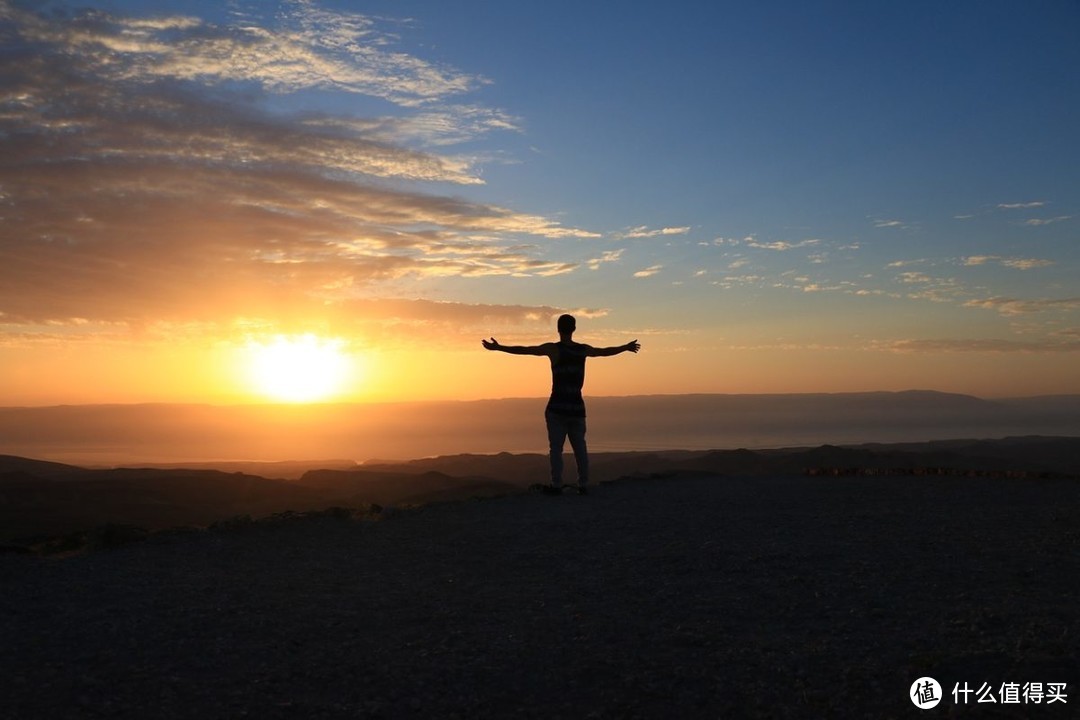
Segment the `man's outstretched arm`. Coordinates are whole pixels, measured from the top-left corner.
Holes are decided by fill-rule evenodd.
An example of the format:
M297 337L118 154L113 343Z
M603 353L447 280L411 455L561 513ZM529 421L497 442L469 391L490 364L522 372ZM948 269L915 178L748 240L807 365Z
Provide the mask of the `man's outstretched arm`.
M518 355L547 356L551 356L556 346L554 343L547 343L536 346L507 346L499 344L497 340L492 338L489 340L482 340L482 344L487 350L498 351Z
M630 352L637 353L640 349L640 344L636 339L624 345L602 348L590 348L586 355L594 357L604 357L616 355L625 352Z

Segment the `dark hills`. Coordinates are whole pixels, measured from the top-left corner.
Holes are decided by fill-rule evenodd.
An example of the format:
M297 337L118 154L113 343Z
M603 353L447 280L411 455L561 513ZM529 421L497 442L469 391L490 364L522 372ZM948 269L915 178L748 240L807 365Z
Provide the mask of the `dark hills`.
M315 511L337 506L355 507L421 504L509 494L547 480L548 468L546 455L501 453L494 455L464 454L409 461L306 471L296 480L273 479L247 473L205 469L122 468L90 469L14 456L0 456L0 544L29 545L46 538L108 525L137 526L151 532L177 526L206 526L233 516L261 517L277 513ZM1053 476L1080 477L1080 438L1035 436L988 440L959 440L888 445L834 446L789 449L597 453L592 456L593 482L603 482L625 477L662 476L688 472L714 475L869 474L923 474L1030 477Z
M326 497L310 489L283 481L236 473L209 471L136 469L91 470L75 469L72 473L38 477L25 470L0 473L0 542L30 537L56 535L83 530L110 523L130 524L153 530L176 526L207 525L223 518L238 515L264 515L288 509L299 511L327 507ZM6 457L0 467L7 466Z
M0 473L12 475L21 473L33 477L44 478L70 476L81 472L82 468L71 465L8 455L0 455Z

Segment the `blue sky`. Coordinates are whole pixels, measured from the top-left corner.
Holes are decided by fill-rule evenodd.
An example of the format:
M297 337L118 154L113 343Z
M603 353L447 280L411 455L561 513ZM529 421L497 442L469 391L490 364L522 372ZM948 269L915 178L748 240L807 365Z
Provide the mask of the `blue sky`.
M600 392L772 392L931 388L994 395L1080 391L1074 355L1080 347L1080 79L1080 5L1075 2L717 3L315 1L22 3L0 0L5 96L0 142L21 152L0 163L7 290L0 290L1 361L16 366L50 343L228 342L239 334L315 331L384 353L469 352L483 336L530 343L550 336L553 313L575 310L596 342L637 337L653 355L633 368L615 370ZM520 393L517 377L494 387L465 383L462 396ZM47 67L66 68L33 98L23 90ZM151 280L179 274L193 278L185 288Z

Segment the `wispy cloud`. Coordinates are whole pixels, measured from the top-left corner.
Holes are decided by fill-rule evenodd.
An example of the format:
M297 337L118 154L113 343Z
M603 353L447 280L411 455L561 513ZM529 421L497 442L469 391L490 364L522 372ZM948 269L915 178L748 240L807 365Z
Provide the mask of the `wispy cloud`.
M902 229L908 227L906 223L900 220L894 219L873 219L873 226L876 228L891 228Z
M965 266L978 266L988 264L996 264L1014 269L1027 270L1044 267L1054 266L1055 262L1046 259L1028 258L1012 258L993 255L983 255L979 256L968 256L963 259Z
M937 303L953 303L965 297L970 297L970 293L957 278L939 276L920 271L908 270L897 274L896 279L900 284L909 288L904 294L908 299L925 300Z
M710 281L711 285L717 286L725 289L729 289L738 287L759 286L766 281L765 277L755 274L747 274L745 275L729 275L719 279Z
M832 292L849 290L849 284L842 283L827 285L823 285L815 282L811 282L806 284L802 287L802 291L810 293L815 292Z
M354 299L343 305L343 311L358 322L366 325L377 324L398 324L405 322L415 325L479 326L510 326L534 323L548 323L568 310L550 306L539 306L476 304L416 299ZM606 314L606 311L577 309L576 313L593 317Z
M1003 266L1016 269L1025 270L1052 266L1056 263L1050 260L1033 258L1005 258L1000 261Z
M156 80L185 80L216 84L233 81L254 82L271 91L283 93L306 89L325 89L383 98L402 105L423 105L476 89L487 82L484 78L435 64L392 49L393 37L380 31L373 19L360 14L323 9L306 0L286 3L277 24L238 23L221 26L186 16L133 19L90 10L58 21L57 16L21 11L5 0L5 14L14 19L22 38L46 46L61 46L76 54L86 69L111 81L152 82Z
M386 350L413 347L419 343L430 344L433 337L444 337L449 344L476 342L469 334L550 333L559 314L569 312L581 318L605 318L610 312L607 308L565 308L542 305L482 304L420 299L354 298L332 305L317 314L315 305L306 305L295 312L272 317L237 317L228 322L179 322L160 319L140 325L137 336L140 341L175 342L194 337L236 342L244 338L264 338L279 334L305 333L313 330L333 336L362 338L364 345ZM22 330L13 329L0 333L0 347L57 346L90 341L119 343L130 342L133 333L127 323L94 322L79 318L73 324L47 323ZM82 326L77 332L72 325Z
M1047 203L1043 201L1032 201L1029 202L1000 203L996 206L1000 209L1028 209L1042 207L1046 205Z
M755 241L755 236L749 235L742 238L730 238L718 237L713 240L711 244L717 246L737 246L741 244L748 244Z
M616 250L604 251L599 257L590 259L585 263L590 270L598 270L603 264L619 262L625 250L621 248Z
M643 226L639 226L618 234L623 238L640 238L664 236L681 235L690 232L691 226L668 227L653 229Z
M130 325L228 323L232 317L326 317L369 285L409 277L509 275L542 277L574 272L580 264L551 256L557 244L533 245L528 239L596 238L599 234L507 208L415 190L417 181L479 185L474 158L432 151L491 131L516 129L518 120L499 110L450 100L484 86L486 80L394 50L394 39L369 18L298 1L270 21L215 25L195 17L169 16L134 19L93 11L70 14L37 12L0 0L0 40L6 57L0 73L0 322L9 327L53 322L126 323ZM269 97L322 88L380 98L398 106L403 116L393 119L324 114L289 115L267 109Z
M1004 339L917 339L897 341L889 344L886 348L898 352L925 352L934 353L943 352L1042 353L1075 352L1080 351L1080 341L1048 339L1033 341L1023 341Z
M849 345L832 344L816 342L776 342L774 343L734 344L727 346L726 350L748 352L761 351L808 352L835 351L846 351L851 349Z
M1060 222L1068 220L1072 218L1072 216L1058 216L1051 218L1034 218L1023 221L1023 225L1036 227Z
M808 239L796 242L781 241L765 242L756 241L751 239L745 242L746 245L753 248L777 251L786 251L798 248L807 247L817 246L821 241L817 239Z
M665 266L657 264L638 271L633 274L633 277L638 278L644 278L652 276L658 273Z
M971 300L964 303L965 307L981 308L994 310L1004 316L1018 316L1051 311L1069 311L1080 310L1080 298L1042 299L1020 299L1005 297L988 298Z
M462 331L474 331L485 334L551 332L558 315L568 312L580 318L592 319L607 316L610 311L603 308L481 304L413 299L368 298L350 300L335 307L327 325L330 332L364 337L367 343L386 349L430 341L433 336L455 337L448 342L465 341ZM280 326L248 328L252 335L273 331ZM432 329L445 331L433 335Z
M401 117L387 116L375 118L347 118L314 114L303 119L304 125L312 127L333 128L358 134L375 141L394 144L407 144L414 143L428 147L442 147L466 142L494 131L520 131L521 120L499 109L470 105L448 104L419 110L409 116Z

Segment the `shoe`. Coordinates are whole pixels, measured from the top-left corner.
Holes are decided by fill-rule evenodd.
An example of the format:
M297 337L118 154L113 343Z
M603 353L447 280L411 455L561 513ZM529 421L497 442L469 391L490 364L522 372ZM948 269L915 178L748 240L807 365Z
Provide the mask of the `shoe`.
M562 495L562 486L547 485L541 486L541 493L549 495Z
M589 493L587 487L583 486L579 486L577 489L578 494L581 495L588 495Z

